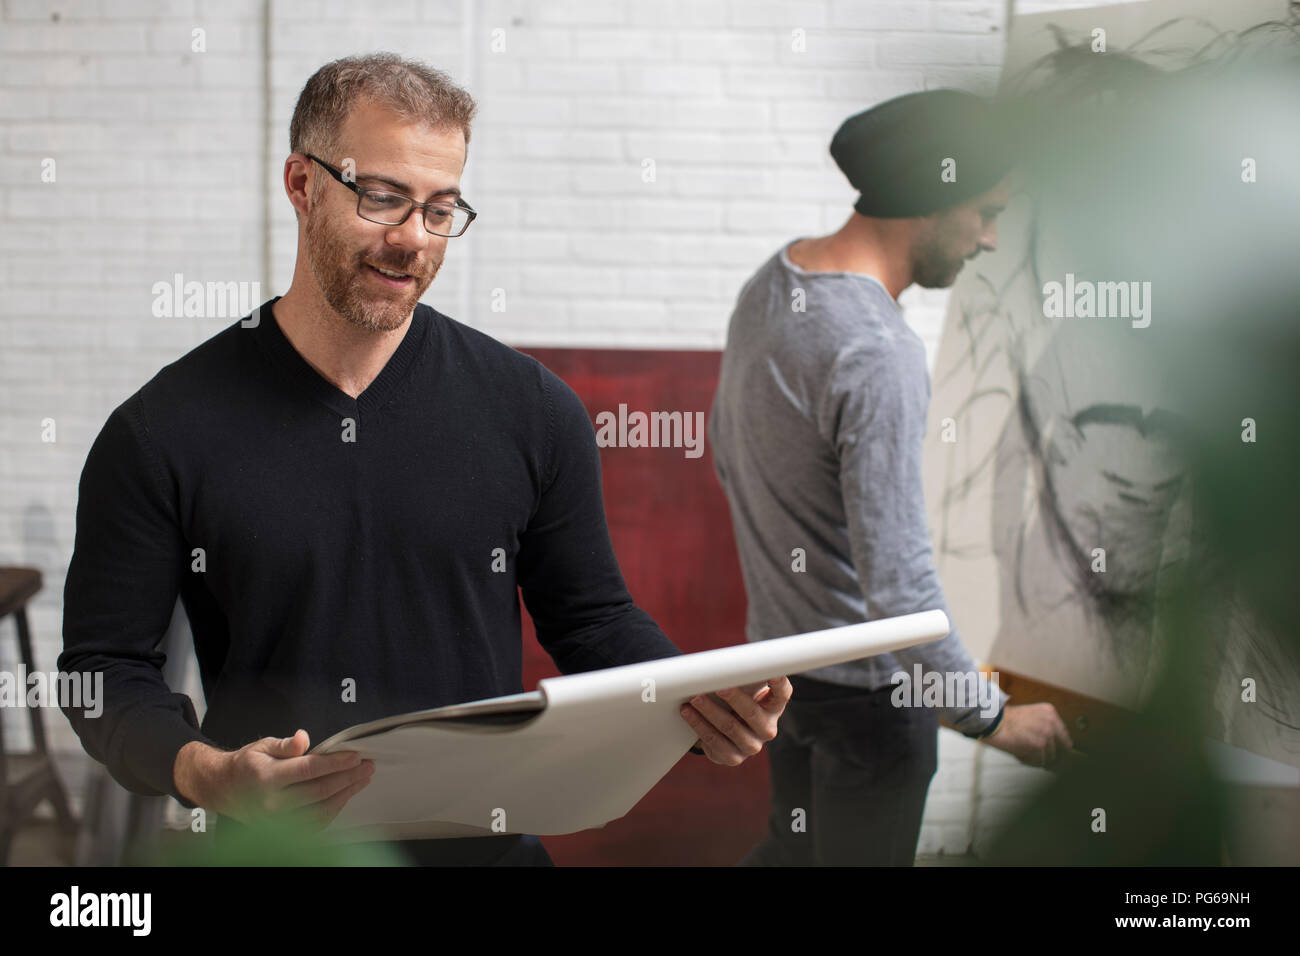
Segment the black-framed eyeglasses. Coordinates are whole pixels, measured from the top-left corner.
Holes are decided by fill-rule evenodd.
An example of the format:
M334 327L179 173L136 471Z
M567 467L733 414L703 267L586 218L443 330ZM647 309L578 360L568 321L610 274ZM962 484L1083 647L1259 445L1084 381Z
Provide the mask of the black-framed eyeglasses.
M458 197L453 204L436 202L420 203L404 195L387 191L361 187L345 178L340 170L311 154L304 155L325 168L333 178L357 194L357 214L362 218L375 223L394 226L403 224L415 208L423 210L424 226L430 234L445 237L457 237L463 234L477 215L476 211Z

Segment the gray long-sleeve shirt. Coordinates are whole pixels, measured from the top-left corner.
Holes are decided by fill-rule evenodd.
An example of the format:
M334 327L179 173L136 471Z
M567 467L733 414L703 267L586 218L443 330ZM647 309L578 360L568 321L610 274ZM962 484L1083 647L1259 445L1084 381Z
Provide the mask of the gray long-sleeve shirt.
M932 609L948 610L933 559L923 494L922 455L930 389L924 346L881 283L865 274L808 272L790 262L785 246L772 256L743 287L731 318L719 383L708 427L715 469L728 498L748 597L747 639L755 641ZM978 667L953 629L942 641L807 672L808 676L834 683L873 689L889 686L901 670L912 677L917 663L924 672L969 674ZM989 710L967 696L962 707L945 697L938 712L960 731L974 736L990 725L1007 698L999 689Z

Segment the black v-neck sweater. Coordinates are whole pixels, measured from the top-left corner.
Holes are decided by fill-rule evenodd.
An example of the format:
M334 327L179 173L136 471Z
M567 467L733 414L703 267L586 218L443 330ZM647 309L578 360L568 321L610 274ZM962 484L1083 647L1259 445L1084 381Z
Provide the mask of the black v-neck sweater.
M74 551L65 583L62 670L103 673L105 706L99 717L64 708L87 751L130 791L177 796L172 770L178 750L193 739L231 750L264 736L286 737L302 726L316 743L355 723L409 711L522 691L520 590L541 642L564 674L680 654L628 592L611 547L603 506L598 453L591 421L576 393L540 363L424 305L417 306L404 338L379 376L355 400L324 379L292 348L272 314L274 299L165 368L113 412L90 450L81 478ZM200 730L190 698L171 691L162 678L160 645L179 593L190 620L208 708Z

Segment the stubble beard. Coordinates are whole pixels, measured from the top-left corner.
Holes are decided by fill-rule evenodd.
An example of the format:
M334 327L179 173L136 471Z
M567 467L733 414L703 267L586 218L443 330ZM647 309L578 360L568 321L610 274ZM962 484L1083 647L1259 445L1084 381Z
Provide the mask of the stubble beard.
M955 260L947 255L938 241L932 240L919 246L915 251L913 257L913 281L919 286L932 289L952 287L965 262L964 258Z
M371 332L389 332L401 327L409 318L419 300L433 280L442 265L442 256L430 260L432 267L426 275L417 274L414 258L399 263L383 255L353 252L321 216L309 218L306 225L307 252L314 277L329 307L351 325ZM363 274L367 262L398 272L406 272L414 277L410 290L383 292Z

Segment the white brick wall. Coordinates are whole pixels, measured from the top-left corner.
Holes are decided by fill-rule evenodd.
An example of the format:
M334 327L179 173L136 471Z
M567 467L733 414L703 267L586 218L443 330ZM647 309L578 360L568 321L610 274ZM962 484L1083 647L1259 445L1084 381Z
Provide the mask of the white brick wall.
M179 272L196 279L259 279L263 185L257 139L262 68L260 4L157 2L4 0L0 31L0 447L0 563L39 566L46 586L29 610L39 668L53 669L61 646L61 592L73 541L77 483L89 447L110 411L162 366L228 324L228 320L152 319L152 284ZM62 713L46 711L46 725L78 807L88 762ZM29 746L26 711L5 713L5 740L9 747ZM12 670L17 662L12 623L0 624L0 667ZM191 52L191 29L207 28L207 53ZM57 442L41 442L41 420L55 419ZM56 162L54 183L41 182L42 162L47 156Z
M305 78L328 58L362 50L391 49L447 69L481 104L462 188L482 216L468 235L455 243L427 301L511 344L720 348L734 295L750 272L784 240L838 228L854 196L826 154L829 137L843 118L883 98L928 86L957 85L983 93L996 83L1006 23L1003 0L658 0L424 0L275 2L265 24L263 0L3 0L0 49L0 562L36 565L47 585L30 610L40 666L52 669L61 645L61 590L73 541L77 478L91 442L110 410L168 362L229 324L230 319L152 319L152 284L179 274L202 281L260 281L267 297L288 287L296 226L279 184L291 108ZM920 847L923 852L965 853L988 813L1003 807L1036 776L947 732ZM933 356L947 294L913 289L902 300ZM46 721L81 797L80 745L60 713ZM11 624L0 629L0 668L15 665ZM4 722L9 746L27 745L25 722ZM497 287L507 292L507 312L493 314L486 303ZM40 441L45 417L57 422L57 442ZM1089 5L1063 2L1020 5L1024 11ZM40 181L45 158L56 161L56 182ZM504 30L505 51L489 50L494 29ZM655 183L641 181L645 159L656 162ZM806 53L791 49L795 30L805 31ZM205 30L206 50L191 48L195 29Z

